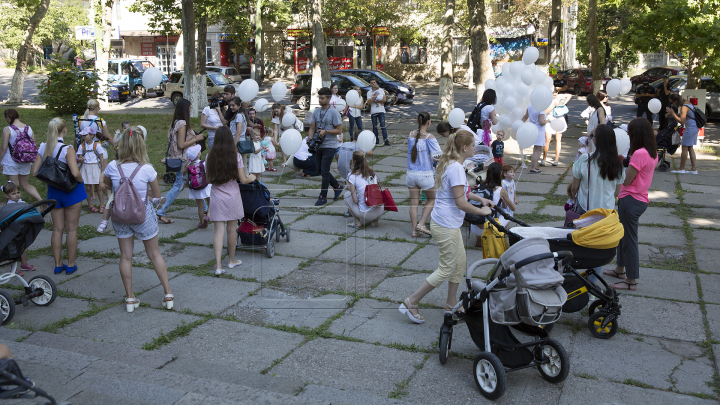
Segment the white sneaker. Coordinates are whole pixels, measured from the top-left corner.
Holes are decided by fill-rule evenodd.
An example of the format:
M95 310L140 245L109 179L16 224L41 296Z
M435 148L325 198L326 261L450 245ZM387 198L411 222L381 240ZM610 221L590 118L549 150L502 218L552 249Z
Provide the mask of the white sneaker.
M215 271L215 275L220 275L225 274L225 270L223 269L216 269Z
M696 170L694 171L686 171L686 174L698 175L698 171Z
M684 170L672 170L671 173L678 174L686 174L686 171Z

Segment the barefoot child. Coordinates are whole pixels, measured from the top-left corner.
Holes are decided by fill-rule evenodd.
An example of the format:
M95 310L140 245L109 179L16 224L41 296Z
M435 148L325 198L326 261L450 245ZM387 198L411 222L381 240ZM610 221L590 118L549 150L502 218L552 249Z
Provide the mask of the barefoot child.
M80 169L88 198L87 200L90 212L98 213L96 212L105 213L104 196L99 187L101 173L104 171L106 163L104 156L106 152L99 141L94 141L95 135L95 131L93 127L88 127L80 132L83 138L83 144L78 148L77 155L77 160L81 167ZM90 198L91 192L97 188L99 201L99 209L93 206Z
M250 174L254 174L257 179L260 179L261 175L265 170L263 162L263 157L261 153L263 150L261 143L260 133L259 132L249 128L248 131L254 144L255 152L251 154L248 163L248 171Z
M189 162L184 171L187 175L187 181L189 189L189 198L195 200L197 204L199 221L198 228L203 229L208 227L209 217L205 215L204 208L205 199L210 197L211 187L207 182L206 177L206 169L203 161L200 159L201 149L200 145L195 145L187 149L186 154Z
M502 187L507 193L510 200L516 205L518 204L516 193L516 185L514 181L515 172L514 171L514 167L510 165L506 165L502 167L502 171L503 179L501 183ZM510 214L514 216L514 211L510 210L507 205L503 204L503 208L507 209Z
M7 204L16 203L25 203L21 198L21 192L19 187L15 183L8 181L3 187L2 185L2 190L7 200ZM21 256L21 264L20 269L16 270L17 274L21 276L24 275L23 271L33 271L35 270L34 266L28 264L27 259L24 253Z

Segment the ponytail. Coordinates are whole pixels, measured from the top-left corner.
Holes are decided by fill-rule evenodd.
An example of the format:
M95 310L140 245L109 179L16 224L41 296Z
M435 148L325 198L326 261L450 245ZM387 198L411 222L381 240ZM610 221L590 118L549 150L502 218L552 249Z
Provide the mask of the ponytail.
M88 119L91 110L97 110L100 106L99 102L95 99L91 99L87 101L86 109L82 118L84 119Z
M415 143L412 149L411 154L411 163L415 163L417 156L417 149L419 137L421 133L421 127L430 121L430 114L427 112L420 112L417 118L418 128L415 135Z
M471 147L475 141L474 135L468 131L464 130L460 130L455 134L451 134L446 142L444 151L440 158L436 169L435 182L435 188L439 191L442 185L442 180L445 171L448 165L455 161L459 162L463 161L460 155L463 146Z

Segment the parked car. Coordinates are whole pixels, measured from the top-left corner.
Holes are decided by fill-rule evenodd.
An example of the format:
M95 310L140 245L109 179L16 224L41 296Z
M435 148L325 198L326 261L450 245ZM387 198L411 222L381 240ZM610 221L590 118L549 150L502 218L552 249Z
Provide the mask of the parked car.
M237 69L233 67L215 66L206 66L206 72L212 72L219 73L225 76L226 78L235 83L239 83L243 81L243 77L238 73Z
M164 93L162 85L168 80L167 76L163 74L161 84L154 88L150 89L146 89L143 85L142 80L142 76L146 69L154 66L150 61L143 59L111 59L108 63L108 79L118 82L127 84L130 89L134 92L135 96L141 97L145 97L148 92L153 93L161 97Z
M383 71L366 69L345 69L332 72L342 72L354 74L369 83L371 79L375 79L380 87L384 89L391 95L390 104L393 105L399 102L411 102L415 94L415 89L411 86L394 78Z
M570 69L564 72L564 79L567 80L567 89L575 95L588 94L593 94L595 93L591 69ZM602 77L602 90L606 89L607 82L609 82L612 78Z
M705 113L708 118L712 116L720 116L720 86L717 81L707 76L701 77L700 89L706 89L706 104ZM686 88L687 80L687 75L675 75L669 77L668 86L673 92L680 92ZM650 83L656 90L661 88L663 84L663 80L661 79Z
M680 67L667 66L663 67L658 67L649 69L639 75L632 76L630 79L632 83L632 91L635 92L637 86L642 84L645 79L648 79L651 83L656 81L661 80L664 75L672 76L679 75L686 75L685 70Z
M180 71L171 73L169 80L163 85L163 90L168 96L175 106L183 96L184 92L184 73ZM222 93L226 85L231 84L234 86L237 94L239 93L239 84L234 84L222 74L215 72L208 72L206 75L207 95L208 97L217 92Z
M361 96L366 100L367 93L371 88L369 83L357 76L342 71L331 73L331 84L338 84L338 94L344 98L348 91L357 85L361 90ZM301 109L306 110L310 109L311 86L312 74L300 74L296 76L294 85L291 88L291 103L297 103ZM385 90L386 99L390 100L392 94ZM365 107L362 111L369 111L369 107ZM390 105L389 100L385 105Z

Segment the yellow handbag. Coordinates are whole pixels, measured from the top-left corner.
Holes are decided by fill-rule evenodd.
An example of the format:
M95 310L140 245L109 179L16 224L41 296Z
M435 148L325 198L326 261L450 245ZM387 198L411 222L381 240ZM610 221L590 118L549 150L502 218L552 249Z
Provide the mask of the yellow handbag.
M499 258L509 247L505 233L498 231L488 220L484 224L484 230L481 236L483 257L484 259L491 258Z

